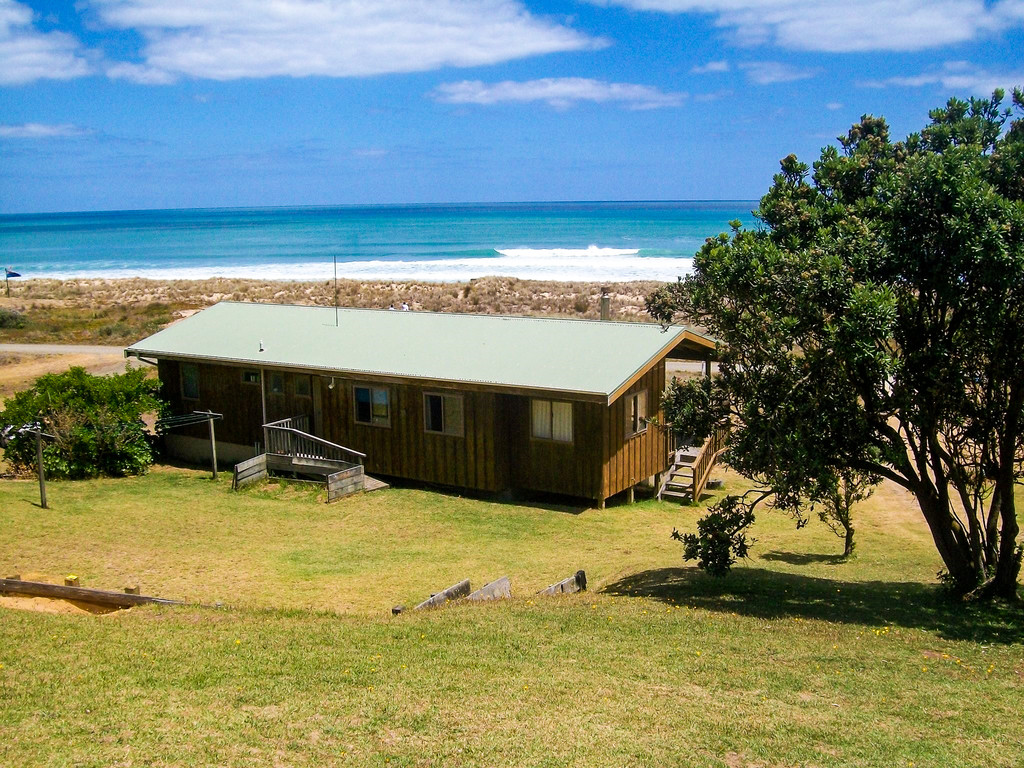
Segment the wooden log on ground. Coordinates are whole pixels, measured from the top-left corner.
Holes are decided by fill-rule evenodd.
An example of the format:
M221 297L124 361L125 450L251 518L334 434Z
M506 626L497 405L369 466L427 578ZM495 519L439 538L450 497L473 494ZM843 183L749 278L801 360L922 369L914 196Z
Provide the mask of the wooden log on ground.
M151 596L52 584L8 579L0 579L0 594L10 594L71 600L106 606L122 608L151 603L165 605L183 605L180 601L159 598Z
M538 595L553 595L585 591L587 586L586 574L583 570L579 570L572 576L557 583L553 584L539 592Z
M468 596L471 590L470 581L466 579L445 589L440 592L435 594L415 607L415 610L423 609L441 606L448 602Z
M507 576L496 580L473 592L467 596L467 600L480 601L486 601L490 600L511 598L510 580Z

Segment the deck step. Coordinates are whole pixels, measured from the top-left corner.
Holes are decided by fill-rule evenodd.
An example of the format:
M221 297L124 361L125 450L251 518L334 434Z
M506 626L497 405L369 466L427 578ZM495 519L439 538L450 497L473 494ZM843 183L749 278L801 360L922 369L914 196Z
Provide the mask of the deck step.
M691 495L688 489L684 492L665 489L661 495L662 499L670 499L691 500Z
M378 490L383 490L389 488L389 484L368 475L364 475L364 486L363 490L367 492Z

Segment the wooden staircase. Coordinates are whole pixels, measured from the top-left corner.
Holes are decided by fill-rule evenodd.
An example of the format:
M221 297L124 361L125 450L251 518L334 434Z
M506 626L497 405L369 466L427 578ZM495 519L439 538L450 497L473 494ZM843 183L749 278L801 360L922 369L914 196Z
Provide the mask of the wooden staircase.
M717 426L711 435L699 446L688 446L678 447L669 453L670 468L666 472L658 490L657 499L677 500L681 503L696 504L709 479L718 458L725 448L729 430L728 422Z

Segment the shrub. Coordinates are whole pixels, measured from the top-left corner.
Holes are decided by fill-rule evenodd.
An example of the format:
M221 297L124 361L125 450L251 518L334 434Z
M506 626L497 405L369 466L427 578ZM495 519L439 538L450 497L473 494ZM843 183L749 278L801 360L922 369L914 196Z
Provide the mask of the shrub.
M19 329L25 327L27 321L24 313L16 310L0 307L0 329Z
M79 366L62 373L45 375L36 380L34 386L13 396L0 414L0 424L18 426L39 421L54 438L44 448L43 461L46 472L52 477L76 479L100 475L123 476L143 473L153 460L153 452L142 421L143 414L162 410L163 404L158 397L159 381L146 378L146 370L129 368L124 375L92 376ZM32 434L14 435L5 449L5 456L16 470L26 470L35 466L35 440Z

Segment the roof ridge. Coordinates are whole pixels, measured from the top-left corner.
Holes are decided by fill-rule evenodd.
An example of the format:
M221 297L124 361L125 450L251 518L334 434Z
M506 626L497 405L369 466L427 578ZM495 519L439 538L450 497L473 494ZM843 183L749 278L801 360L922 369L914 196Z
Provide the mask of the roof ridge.
M468 318L485 318L524 321L562 322L571 324L584 323L641 328L662 325L656 322L617 320L604 320L588 318L555 317L524 315L424 310L417 310L412 314L423 315ZM213 306L225 304L266 307L279 307L345 311L349 312L388 313L396 311L384 308L320 305L228 300L217 301ZM678 328L696 333L690 326L677 325ZM661 326L666 329L673 326Z

